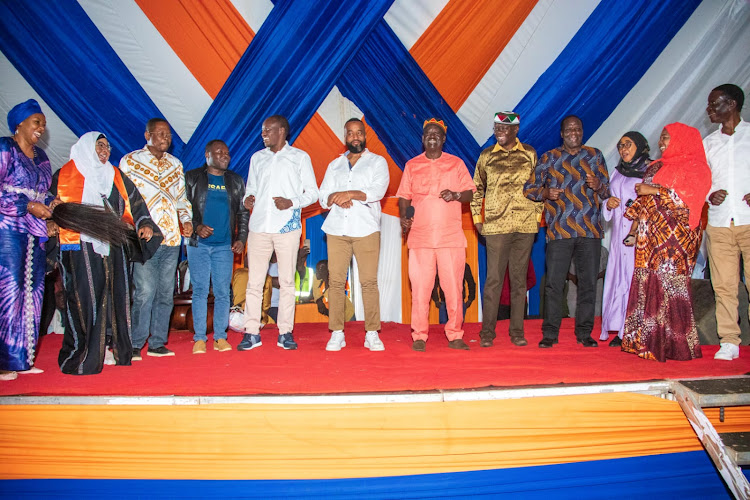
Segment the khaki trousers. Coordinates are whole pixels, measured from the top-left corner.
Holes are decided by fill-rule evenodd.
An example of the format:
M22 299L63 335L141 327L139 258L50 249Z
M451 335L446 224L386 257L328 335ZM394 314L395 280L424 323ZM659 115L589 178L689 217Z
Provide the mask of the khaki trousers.
M346 300L345 293L345 287L348 269L353 255L356 259L362 291L362 297L365 313L365 331L377 331L381 329L380 318L380 299L377 279L380 245L380 233L376 232L367 236L361 237L355 237L327 235L328 255L329 281L328 299L329 303L329 328L333 331L344 329L345 317Z
M744 261L744 272L747 288L750 277L750 225L737 226L733 224L728 228L707 226L705 233L707 237L707 246L710 268L712 285L715 292L717 332L721 343L729 343L740 346L740 336L741 332L739 324L737 288L740 280L740 254Z
M263 288L268 270L268 266L271 255L275 251L278 265L279 293L279 305L277 323L280 335L293 332L296 300L295 289L295 269L301 234L301 229L287 233L257 233L250 230L248 238L248 279L246 292L245 315L245 332L251 334L258 334L260 329Z

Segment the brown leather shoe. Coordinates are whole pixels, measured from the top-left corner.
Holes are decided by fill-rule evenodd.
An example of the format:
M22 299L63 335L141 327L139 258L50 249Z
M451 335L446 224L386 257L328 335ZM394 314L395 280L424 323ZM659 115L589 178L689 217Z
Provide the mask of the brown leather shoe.
M421 340L415 340L412 345L412 349L415 351L421 352L425 352L426 348L426 343L425 341L420 339Z
M492 347L494 343L494 340L490 338L481 338L480 341L480 346L483 347Z
M226 339L219 339L214 341L214 344L213 349L218 351L220 352L231 351L232 347Z
M199 340L194 343L192 351L193 354L205 354L206 352L206 342L201 340Z
M523 337L511 337L511 341L514 345L519 346L525 346L528 344L527 340Z
M453 349L465 350L469 350L470 349L468 345L461 339L454 339L456 340L449 341L449 347Z

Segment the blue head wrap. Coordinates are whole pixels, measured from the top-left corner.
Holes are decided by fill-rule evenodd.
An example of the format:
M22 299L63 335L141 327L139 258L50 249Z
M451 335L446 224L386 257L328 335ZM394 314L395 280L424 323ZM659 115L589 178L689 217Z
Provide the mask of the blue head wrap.
M30 99L13 107L8 114L7 118L9 129L11 134L14 134L16 129L20 123L30 116L37 113L42 113L41 107L35 99Z

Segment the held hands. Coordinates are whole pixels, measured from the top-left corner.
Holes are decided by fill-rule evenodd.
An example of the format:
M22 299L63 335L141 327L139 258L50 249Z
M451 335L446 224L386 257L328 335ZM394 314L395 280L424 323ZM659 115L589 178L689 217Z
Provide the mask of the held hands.
M639 183L634 186L635 191L639 196L652 195L656 195L659 193L659 189L655 186L643 183Z
M293 204L291 200L281 197L273 197L274 202L277 209L282 210L288 209L288 208L292 207Z
M59 227L56 223L51 220L47 220L46 222L47 232L48 237L51 238L56 237L59 233Z
M238 240L233 242L231 248L232 252L236 254L240 254L242 253L244 249L244 245L242 241Z
M586 185L591 189L595 191L597 191L601 186L601 182L599 178L592 174L587 174L586 177Z
M441 190L440 197L446 202L457 201L460 197L461 193L452 191L446 189L442 191Z
M560 195L565 190L558 188L550 187L544 189L542 193L543 198L553 201L558 200Z
M342 191L340 192L333 193L328 197L327 204L330 206L337 205L342 208L349 209L352 205L352 198L348 191Z
M200 238L205 239L209 237L214 233L214 229L212 227L205 225L201 224L196 227L196 228L195 232Z
M410 229L412 225L413 221L413 217L409 218L402 216L400 219L402 230L405 235Z
M50 208L40 202L34 201L30 201L27 205L27 211L35 217L41 219L48 219L52 217L52 212Z
M181 228L181 232L184 237L188 238L192 236L193 231L193 227L192 222L186 222L182 224Z
M143 226L145 227L141 227L138 231L138 237L147 241L150 241L153 236L153 231L152 227L148 226Z
M623 244L626 246L630 247L634 246L636 242L636 238L634 234L628 234L624 240L623 239Z
M616 208L620 205L621 201L619 198L615 197L611 197L607 200L606 207L608 210L612 210Z
M243 203L244 207L248 210L252 210L254 205L255 199L254 195L250 195L245 198Z
M53 199L49 206L50 210L54 210L55 207L63 203L63 201L58 197L57 197Z

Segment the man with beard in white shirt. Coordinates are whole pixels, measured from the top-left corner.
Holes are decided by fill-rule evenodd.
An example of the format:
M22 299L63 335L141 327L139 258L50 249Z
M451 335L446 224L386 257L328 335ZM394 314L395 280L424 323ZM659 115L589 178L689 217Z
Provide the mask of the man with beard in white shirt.
M289 350L298 349L293 337L295 305L295 282L294 275L301 234L301 209L315 202L318 198L318 190L309 154L288 144L289 126L287 119L280 115L273 115L263 122L261 133L266 148L257 152L251 157L246 188L244 204L247 209L252 211L249 219L248 258L249 266L245 310L245 336L237 348L240 352L262 346L260 331L263 287L272 253L276 251L280 293L277 325L279 329L277 346Z
M389 182L388 166L384 158L367 150L364 124L360 119L352 118L345 123L345 142L348 151L330 163L320 189L319 201L322 209L331 209L321 229L327 234L329 282L329 327L332 332L326 351L337 351L346 346L344 331L346 298L345 289L348 270L353 254L356 259L365 313L365 326L366 332L364 346L371 351L383 351L385 347L378 335L380 325L379 292L377 278L380 244L380 224L381 210L380 201L386 192Z

